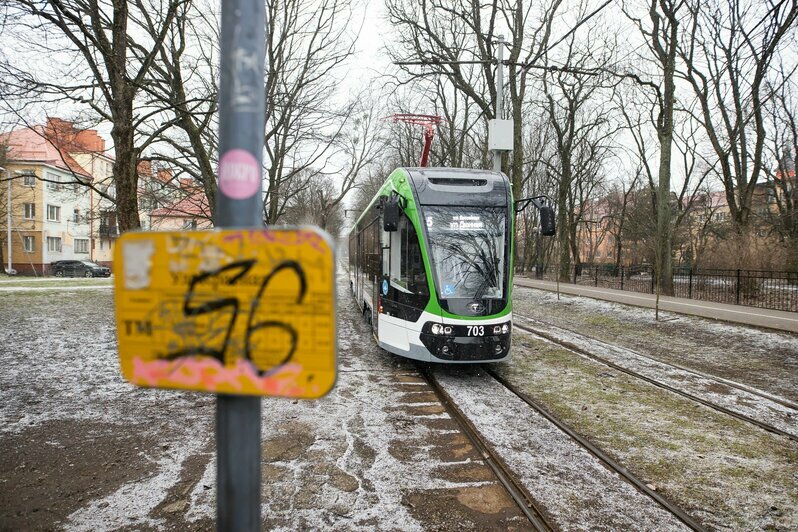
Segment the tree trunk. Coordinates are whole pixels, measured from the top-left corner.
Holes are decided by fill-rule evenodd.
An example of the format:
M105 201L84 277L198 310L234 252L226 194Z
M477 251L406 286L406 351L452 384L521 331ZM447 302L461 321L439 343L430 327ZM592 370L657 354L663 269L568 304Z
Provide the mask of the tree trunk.
M111 134L114 144L115 161L113 167L114 181L116 189L117 221L120 233L141 228L138 209L138 176L137 169L138 153L134 146L134 131L132 127L132 95L128 98L119 98L113 112L115 124L112 129Z
M570 230L568 222L568 212L567 197L571 181L570 162L563 161L562 177L558 186L557 205L557 216L559 259L559 268L558 277L560 281L568 282L569 278L571 250L569 242Z

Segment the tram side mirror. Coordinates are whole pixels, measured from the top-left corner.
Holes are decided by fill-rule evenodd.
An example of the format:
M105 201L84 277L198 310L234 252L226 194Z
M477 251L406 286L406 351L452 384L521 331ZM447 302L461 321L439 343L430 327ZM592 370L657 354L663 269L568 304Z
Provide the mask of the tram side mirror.
M385 202L383 209L383 230L387 232L397 231L400 218L400 205L396 198L392 198Z
M546 236L553 236L556 234L555 219L554 211L551 206L545 205L539 208L540 214L541 235Z

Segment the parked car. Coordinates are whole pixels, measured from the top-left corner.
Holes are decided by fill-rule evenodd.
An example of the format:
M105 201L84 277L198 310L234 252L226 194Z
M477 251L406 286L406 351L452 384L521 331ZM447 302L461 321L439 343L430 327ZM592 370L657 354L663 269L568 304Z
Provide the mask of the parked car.
M108 277L112 274L110 268L102 266L93 262L85 260L61 260L52 263L52 270L54 275L58 277L64 277L66 276L73 277L77 276L90 278L91 277Z

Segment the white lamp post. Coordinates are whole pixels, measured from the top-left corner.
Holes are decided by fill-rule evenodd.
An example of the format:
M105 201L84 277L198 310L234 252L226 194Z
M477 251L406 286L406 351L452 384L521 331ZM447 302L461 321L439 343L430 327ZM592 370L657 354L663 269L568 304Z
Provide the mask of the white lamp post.
M11 275L12 269L12 252L11 248L12 244L12 227L11 204L11 179L10 172L6 169L0 166L0 170L6 174L7 182L7 257L8 266L6 271L8 275Z

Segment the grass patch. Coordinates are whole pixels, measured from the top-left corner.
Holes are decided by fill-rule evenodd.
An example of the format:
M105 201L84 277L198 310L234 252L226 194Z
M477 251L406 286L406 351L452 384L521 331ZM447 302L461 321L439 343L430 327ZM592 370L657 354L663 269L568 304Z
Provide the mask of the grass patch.
M617 328L621 325L618 319L612 316L604 315L597 314L586 317L585 322L592 326L600 327Z
M514 360L500 368L505 377L563 421L614 456L645 481L654 483L665 495L696 515L712 528L732 527L745 529L758 529L770 523L779 528L792 529L798 527L798 490L794 484L798 472L798 444L612 369L556 346L516 332ZM778 515L769 513L772 506L781 509Z

